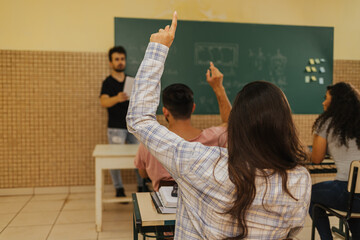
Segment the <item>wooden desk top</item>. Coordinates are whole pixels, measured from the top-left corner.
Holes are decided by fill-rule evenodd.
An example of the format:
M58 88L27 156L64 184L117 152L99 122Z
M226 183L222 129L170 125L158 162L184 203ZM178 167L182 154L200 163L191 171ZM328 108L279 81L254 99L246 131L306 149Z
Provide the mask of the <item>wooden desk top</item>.
M94 157L117 157L122 156L120 157L131 156L135 156L137 152L139 145L140 144L97 144L95 148L92 155Z
M140 214L141 216L142 226L162 226L172 224L174 225L175 223L176 214L159 214L156 209L153 203L149 192L145 192L147 193L136 193L137 202L139 209Z

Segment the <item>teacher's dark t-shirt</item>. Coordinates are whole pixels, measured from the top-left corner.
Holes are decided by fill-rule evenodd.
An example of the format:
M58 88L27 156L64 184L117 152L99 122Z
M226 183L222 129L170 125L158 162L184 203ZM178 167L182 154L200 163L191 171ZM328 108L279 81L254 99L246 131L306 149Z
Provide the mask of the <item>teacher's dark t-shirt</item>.
M108 112L108 128L118 128L125 129L127 128L126 123L126 117L129 104L129 100L124 102L115 104L115 105L109 108L107 108ZM122 92L124 88L124 84L126 80L126 76L124 82L120 82L115 79L110 75L103 81L100 96L104 94L108 95L111 97L115 96L120 92Z

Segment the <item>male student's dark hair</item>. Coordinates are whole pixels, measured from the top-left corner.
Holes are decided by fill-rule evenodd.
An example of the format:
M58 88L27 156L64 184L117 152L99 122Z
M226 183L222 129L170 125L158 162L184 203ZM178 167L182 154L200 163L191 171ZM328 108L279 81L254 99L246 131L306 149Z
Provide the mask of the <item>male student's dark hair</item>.
M246 214L251 205L254 200L256 193L255 179L261 175L265 177L274 174L279 174L282 178L282 189L293 198L287 187L287 170L293 169L299 165L303 165L307 157L298 137L297 132L292 117L289 105L285 96L278 87L271 83L262 81L257 81L247 84L237 95L229 118L228 127L228 147L229 161L228 166L230 179L234 184L236 188L235 200L233 204L226 213L231 215L238 223L240 231L239 236L225 239L244 239L248 235L248 231L246 219Z
M112 62L112 55L113 53L117 53L124 54L126 58L126 51L124 47L120 46L116 46L112 48L111 48L108 53L108 57L110 62Z
M177 83L178 84L174 84L170 85L163 90L162 95L163 104L165 108L169 110L172 115L175 119L187 119L191 117L194 102L193 95L193 91L187 86L186 85Z

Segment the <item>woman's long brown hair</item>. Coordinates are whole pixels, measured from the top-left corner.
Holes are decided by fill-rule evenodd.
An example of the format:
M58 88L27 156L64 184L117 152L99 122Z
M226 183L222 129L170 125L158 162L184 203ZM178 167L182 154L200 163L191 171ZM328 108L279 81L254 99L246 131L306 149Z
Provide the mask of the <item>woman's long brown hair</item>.
M240 230L238 236L225 239L242 239L246 238L248 234L248 230L246 222L246 214L252 203L255 197L256 192L255 179L259 174L266 178L271 174L279 174L282 179L282 189L293 198L287 187L287 170L292 169L299 165L303 165L307 158L307 155L298 137L293 121L290 108L286 98L282 91L272 83L261 81L257 81L248 84L239 92L236 98L229 118L228 127L228 148L229 158L228 167L230 180L233 182L236 188L236 195L233 204L226 212L232 216L238 222L238 226Z

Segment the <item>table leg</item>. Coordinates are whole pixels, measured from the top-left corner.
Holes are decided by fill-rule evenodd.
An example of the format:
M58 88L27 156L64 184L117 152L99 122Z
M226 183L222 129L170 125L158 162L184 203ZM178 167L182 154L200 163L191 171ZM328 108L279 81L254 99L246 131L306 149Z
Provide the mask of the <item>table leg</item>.
M102 169L96 161L95 168L96 166L95 181L96 181L95 188L95 204L96 224L96 230L97 232L101 232L102 230L102 220L103 202L102 204L103 194L104 180L103 171Z

